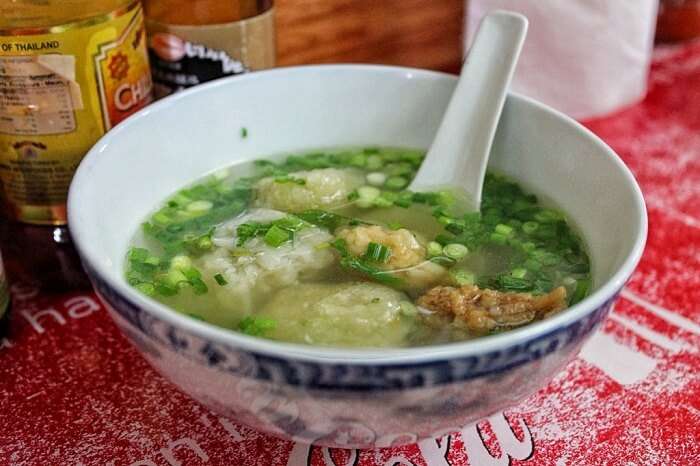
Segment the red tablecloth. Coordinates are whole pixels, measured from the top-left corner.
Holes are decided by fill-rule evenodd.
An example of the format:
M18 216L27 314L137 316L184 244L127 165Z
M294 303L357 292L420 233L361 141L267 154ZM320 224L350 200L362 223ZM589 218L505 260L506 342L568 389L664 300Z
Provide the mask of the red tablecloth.
M656 50L648 98L641 104L606 119L590 122L589 126L614 147L634 171L645 193L650 215L649 242L643 260L611 316L576 359L546 387L519 406L443 438L409 446L370 451L329 450L277 440L244 428L201 407L157 375L122 337L93 294L43 295L29 284L17 283L12 287L15 301L8 336L0 341L0 463L16 465L298 465L430 465L700 465L700 308L697 304L700 300L700 42L679 47Z

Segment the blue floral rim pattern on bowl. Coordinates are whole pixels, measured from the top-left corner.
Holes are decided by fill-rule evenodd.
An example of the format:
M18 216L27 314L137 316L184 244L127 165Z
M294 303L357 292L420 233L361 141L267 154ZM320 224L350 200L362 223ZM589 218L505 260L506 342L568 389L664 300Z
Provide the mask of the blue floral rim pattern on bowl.
M325 363L279 358L235 348L208 340L194 341L186 332L153 316L119 293L86 267L96 289L101 297L135 329L139 331L141 335L128 335L145 352L154 357L160 357L150 347L148 340L154 341L189 359L218 370L255 379L307 389L358 391L380 391L434 387L446 384L502 373L515 367L535 361L564 347L579 343L604 320L620 291L583 319L564 327L557 328L534 339L495 351L448 360L438 359L429 362L369 365L353 364Z

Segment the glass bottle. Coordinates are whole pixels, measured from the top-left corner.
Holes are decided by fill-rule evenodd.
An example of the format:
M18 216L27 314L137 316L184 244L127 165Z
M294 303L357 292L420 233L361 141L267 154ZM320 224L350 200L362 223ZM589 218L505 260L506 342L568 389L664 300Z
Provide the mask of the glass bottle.
M272 0L146 0L144 5L146 13L149 38L149 51L155 86L156 97L161 97L186 88L219 78L274 67L275 61L274 11Z
M60 225L66 222L65 204L69 185L77 165L93 144L110 128L152 100L152 83L149 68L142 8L139 0L1 0L0 5L0 199L9 217L28 223Z

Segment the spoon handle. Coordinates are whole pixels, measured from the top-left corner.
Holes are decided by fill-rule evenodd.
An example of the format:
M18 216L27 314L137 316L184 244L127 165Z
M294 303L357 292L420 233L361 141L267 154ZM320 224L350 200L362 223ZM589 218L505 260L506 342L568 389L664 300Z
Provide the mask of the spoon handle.
M475 211L479 210L484 177L489 154L508 90L527 31L528 20L520 14L497 10L483 19L462 69L459 80L437 133L425 160L411 186L412 190L423 191L440 187L456 187L466 192L468 206Z

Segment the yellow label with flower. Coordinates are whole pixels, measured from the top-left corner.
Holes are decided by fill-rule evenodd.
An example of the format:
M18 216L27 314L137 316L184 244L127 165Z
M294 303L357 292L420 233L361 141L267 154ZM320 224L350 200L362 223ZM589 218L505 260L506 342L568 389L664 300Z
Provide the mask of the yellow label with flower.
M140 3L136 1L123 9L101 16L32 33L0 31L0 193L11 214L21 220L34 223L63 223L65 219L65 204L68 187L79 162L94 143L108 130L128 116L152 101L152 86L147 53L143 14Z

